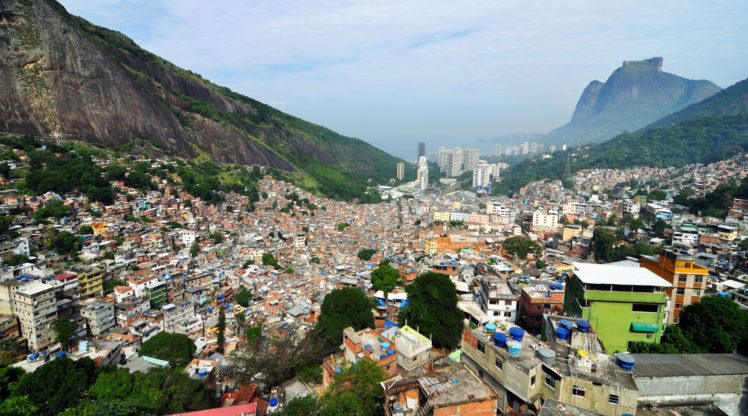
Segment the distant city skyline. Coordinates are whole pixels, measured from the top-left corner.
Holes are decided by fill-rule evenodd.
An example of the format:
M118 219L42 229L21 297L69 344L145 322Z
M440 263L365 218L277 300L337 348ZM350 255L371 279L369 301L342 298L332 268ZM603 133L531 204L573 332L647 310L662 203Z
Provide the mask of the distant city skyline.
M748 9L743 1L638 1L615 4L594 1L510 3L484 1L437 3L420 0L405 2L336 2L313 0L304 3L262 0L247 2L220 0L206 3L193 0L62 0L69 12L106 27L123 32L144 48L210 80L296 116L368 142L406 160L416 160L418 142L426 142L427 154L442 146L480 146L482 154L492 154L493 144L484 140L516 133L545 133L567 122L584 87L594 79L602 81L625 60L636 60L664 56L664 70L691 79L709 79L724 88L748 76Z

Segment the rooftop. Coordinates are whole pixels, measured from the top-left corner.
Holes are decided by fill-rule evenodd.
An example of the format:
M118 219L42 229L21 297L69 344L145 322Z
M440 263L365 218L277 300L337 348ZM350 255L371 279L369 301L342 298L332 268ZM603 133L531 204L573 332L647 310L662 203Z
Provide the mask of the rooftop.
M632 354L636 361L634 371L637 377L673 377L719 375L748 375L748 357L737 354Z
M31 296L39 294L48 290L53 290L54 287L40 281L31 281L18 287L16 291L18 293L27 296Z
M637 268L633 267L607 264L600 264L578 263L574 262L575 269L574 273L582 283L589 284L600 284L623 285L640 286L671 287L672 285L668 282L649 270L641 267Z

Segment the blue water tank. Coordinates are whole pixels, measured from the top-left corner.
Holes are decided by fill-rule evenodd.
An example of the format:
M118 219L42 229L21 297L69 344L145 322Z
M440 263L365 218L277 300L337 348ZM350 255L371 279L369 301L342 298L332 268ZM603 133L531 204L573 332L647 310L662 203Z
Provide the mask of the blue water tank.
M506 334L498 332L493 334L493 339L495 344L501 348L505 348L507 339Z
M487 332L490 333L494 333L496 330L496 325L492 323L487 323L485 326Z
M627 353L617 353L615 355L617 364L621 368L626 371L631 371L635 364L635 360L633 356Z
M208 373L207 369L203 368L200 368L198 372L198 376L201 378L202 378L206 377Z
M381 354L379 358L381 360L385 359L386 357L387 359L387 355L385 354Z
M578 330L583 333L587 333L591 330L591 325L588 321L584 320L580 320L576 322L576 323Z
M268 402L271 407L276 407L279 403L279 399L274 397L272 398L270 398Z
M571 331L574 325L571 321L567 320L561 320L559 323L561 327L562 327L570 331Z
M564 341L562 340L567 340L569 337L570 331L565 328L561 327L557 327L555 332L558 339Z
M509 329L509 333L512 338L516 341L521 342L524 336L525 332L522 328L518 327L513 327Z
M516 341L508 341L507 344L507 349L509 353L509 355L513 357L517 357L521 355L522 346L520 342Z
M390 356L395 354L395 350L388 350L387 352L387 356Z
M388 342L381 342L380 344L382 349L385 350L389 349L390 345L390 343Z
M55 354L55 358L62 358L67 356L67 353L64 351L60 351Z

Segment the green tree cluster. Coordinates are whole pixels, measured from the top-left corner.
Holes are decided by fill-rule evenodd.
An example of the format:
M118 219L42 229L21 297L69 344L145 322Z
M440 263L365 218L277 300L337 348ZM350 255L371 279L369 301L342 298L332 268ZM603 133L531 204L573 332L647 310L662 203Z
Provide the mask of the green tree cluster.
M400 274L397 270L390 266L388 262L383 262L378 268L372 271L371 276L371 280L373 287L377 290L382 290L385 294L391 292L397 285Z
M431 338L435 347L451 349L458 345L464 327L462 311L457 307L458 297L456 288L447 275L431 272L419 275L412 284L406 287L409 303L400 313L399 321L406 322L410 326L416 328L424 335Z
M318 322L328 340L334 344L338 344L342 341L343 331L346 327L352 327L357 330L369 327L374 328L374 319L370 302L359 288L344 288L342 289L336 289L326 295L321 306L321 311Z
M114 191L104 177L101 169L92 160L89 155L67 151L58 157L50 151L40 153L39 166L33 166L26 180L26 186L35 193L40 194L50 191L58 193L68 193L76 190L87 195L90 199L110 205L114 199Z
M360 259L365 261L369 261L376 252L376 249L366 248L358 251L357 256Z
M266 266L272 266L276 269L280 269L280 265L275 257L272 253L264 253L262 256L262 264Z
M196 349L194 342L186 335L166 332L161 332L144 342L140 351L140 356L147 356L163 360L168 361L172 367L177 367L186 365L191 361Z
M527 237L521 236L516 236L506 239L503 243L503 247L507 252L520 258L521 259L525 259L530 254L534 254L536 255L542 253L542 247Z
M235 302L241 306L245 308L249 306L249 302L251 297L251 294L248 289L242 287L237 293L234 298Z

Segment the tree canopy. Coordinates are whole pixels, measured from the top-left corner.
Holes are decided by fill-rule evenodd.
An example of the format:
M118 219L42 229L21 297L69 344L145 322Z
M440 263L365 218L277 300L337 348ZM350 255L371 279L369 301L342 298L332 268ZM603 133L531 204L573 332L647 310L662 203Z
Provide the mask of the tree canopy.
M447 275L431 272L420 275L411 285L406 287L409 303L400 313L399 321L418 329L420 333L431 338L434 346L442 348L455 348L458 344L464 327L462 311L457 307L458 295L454 284Z
M376 252L376 249L366 248L358 251L357 256L360 259L365 261L369 261Z
M173 366L181 366L185 365L191 361L196 349L194 342L186 335L166 332L161 332L144 342L140 351L140 356L148 356L167 361Z
M371 273L371 282L375 289L388 293L392 291L397 286L397 282L400 275L398 271L385 262Z
M342 334L344 329L350 326L357 330L369 327L374 327L374 319L371 305L369 301L361 290L357 288L345 288L341 289L336 289L326 295L322 304L320 316L318 321L323 330L325 335L332 343L339 344L342 340Z
M248 307L251 295L248 289L242 287L239 291L235 296L234 299L236 303L243 307Z
M538 254L542 252L542 247L527 237L521 236L514 236L505 240L503 244L503 249L513 255L515 255L521 259L525 259L530 254Z
M84 358L74 361L68 358L60 358L45 364L32 373L28 373L23 376L18 384L13 396L27 396L31 402L38 406L40 415L55 415L76 404L78 400L85 396L91 384L95 381L96 373L96 365L90 358Z

